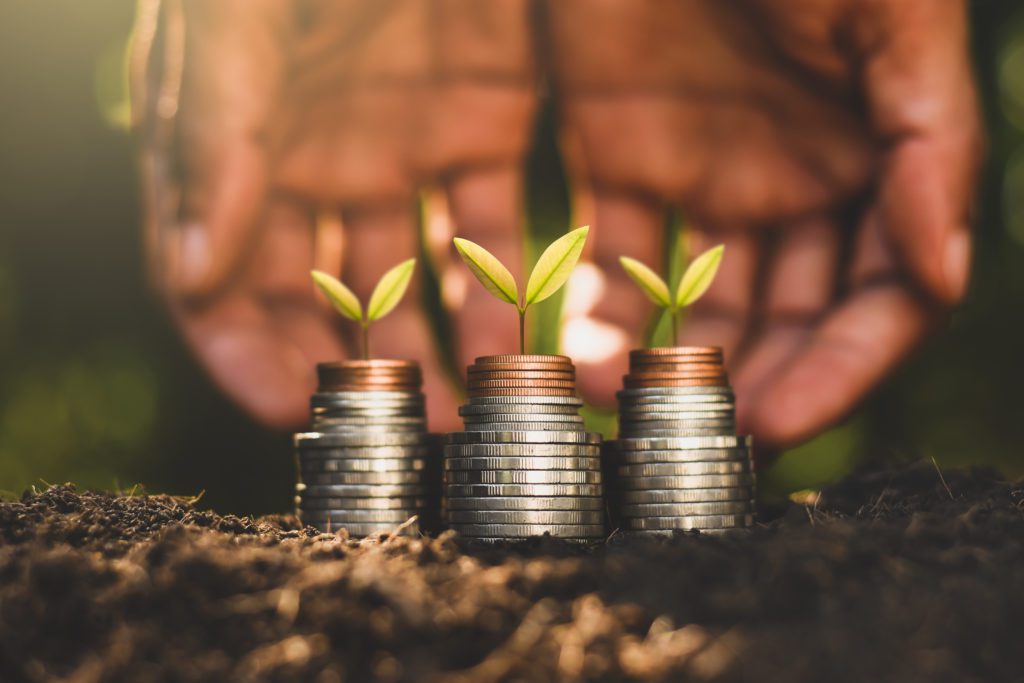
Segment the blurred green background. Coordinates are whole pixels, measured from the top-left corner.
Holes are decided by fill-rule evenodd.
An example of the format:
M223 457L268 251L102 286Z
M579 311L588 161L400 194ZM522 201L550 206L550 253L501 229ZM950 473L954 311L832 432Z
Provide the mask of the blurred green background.
M294 473L287 436L265 432L223 400L192 362L146 284L142 268L138 200L123 88L123 56L135 6L127 0L45 0L0 4L0 372L0 491L15 493L40 482L74 481L86 487L126 488L141 481L149 490L185 494L207 491L204 503L225 512L260 513L288 510ZM761 481L775 495L824 483L866 460L933 458L942 466L989 463L1014 476L1024 473L1019 443L1024 435L1024 361L1024 112L1024 9L1018 1L979 0L972 4L975 61L989 133L990 157L979 201L975 276L968 299L947 327L843 426L788 454ZM565 229L561 210L543 209L564 204L553 151L542 146L534 155L531 194L532 224L538 229Z

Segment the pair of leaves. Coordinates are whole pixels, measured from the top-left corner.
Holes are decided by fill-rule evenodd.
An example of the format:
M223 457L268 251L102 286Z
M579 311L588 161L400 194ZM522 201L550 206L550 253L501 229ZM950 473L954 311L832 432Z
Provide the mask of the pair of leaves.
M314 281L336 309L345 317L365 325L384 317L394 309L403 297L411 280L415 266L416 259L409 259L392 268L383 275L377 284L370 298L365 315L359 299L350 289L337 279L326 273L314 270L310 273Z
M500 261L483 247L462 238L454 238L455 247L474 275L488 291L498 298L514 305L522 312L531 305L549 298L567 281L581 254L589 231L589 226L584 226L568 233L548 246L535 265L529 277L524 298L520 304L518 287L514 277Z
M695 302L707 291L715 277L724 253L724 245L718 245L698 256L689 266L681 279L674 295L670 292L668 284L650 268L641 262L628 257L621 257L619 261L627 273L654 303L671 311L676 311Z

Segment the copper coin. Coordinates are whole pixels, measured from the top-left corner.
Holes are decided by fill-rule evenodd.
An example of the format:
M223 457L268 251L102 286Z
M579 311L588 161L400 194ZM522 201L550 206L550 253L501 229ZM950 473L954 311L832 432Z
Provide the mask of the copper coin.
M479 382L491 380L561 380L569 383L575 379L571 373L558 373L548 370L536 371L510 371L498 373L479 373L469 376L469 382Z
M474 388L487 389L514 388L521 387L554 388L571 389L575 387L575 382L569 380L551 379L524 379L520 380L514 379L508 380L475 380L470 382L469 386Z
M723 363L717 362L708 362L704 360L696 361L690 361L672 362L659 359L659 362L651 363L632 364L630 367L631 371L657 371L662 368L671 371L678 369L717 370L724 368Z
M495 363L529 363L533 362L544 363L553 363L561 365L572 365L571 359L565 356L557 355L533 355L525 354L521 355L507 354L502 355L497 355L478 357L475 361L475 365L487 365Z
M531 388L527 388L481 389L472 389L468 392L470 397L503 396L555 396L576 397L575 389L544 388Z
M726 377L726 373L720 370L718 371L705 371L689 372L685 371L671 372L647 373L631 373L623 378L628 381L665 380L699 378L722 378Z
M414 394L419 395L421 384L409 384L397 383L382 385L384 384L369 384L353 381L349 381L331 386L331 391L343 392L347 391L380 393L381 392Z
M500 371L516 371L525 370L556 371L574 373L576 369L570 364L537 362L531 363L517 362L515 363L497 363L481 365L472 364L468 368L468 373Z
M684 380L648 380L641 382L629 383L625 384L627 388L651 388L697 386L728 386L727 381L717 379L699 378Z
M349 369L384 368L419 368L418 362L413 360L385 359L354 359L342 361L335 363L322 363L318 367L342 368Z
M657 347L635 350L630 351L630 356L687 356L713 355L722 355L722 348L715 346L682 346L680 347Z

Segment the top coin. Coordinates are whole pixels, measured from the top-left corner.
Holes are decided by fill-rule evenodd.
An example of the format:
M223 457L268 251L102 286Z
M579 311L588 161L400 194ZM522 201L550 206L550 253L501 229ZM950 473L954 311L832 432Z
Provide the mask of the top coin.
M471 365L467 368L469 374L485 372L518 371L528 370L533 371L554 371L573 374L576 370L572 364L544 362L511 362L509 363L490 363L482 365Z
M632 350L630 352L630 357L665 356L713 356L722 354L722 347L714 346L684 346L680 347L656 347Z
M476 358L475 365L487 365L495 363L551 363L561 365L572 365L572 361L569 357L560 355L520 354L505 354L501 355L484 356Z

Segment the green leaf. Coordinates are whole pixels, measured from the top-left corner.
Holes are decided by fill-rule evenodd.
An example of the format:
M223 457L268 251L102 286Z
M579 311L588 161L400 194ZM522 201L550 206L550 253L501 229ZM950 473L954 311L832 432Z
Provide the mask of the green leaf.
M568 233L551 244L542 254L532 271L528 281L524 305L527 306L544 300L551 296L567 281L581 254L589 231L589 226L584 226Z
M367 309L367 321L375 321L385 316L395 308L405 294L412 277L416 262L415 258L405 261L392 268L383 275L372 293Z
M330 275L321 271L313 270L311 274L313 280L335 308L345 317L358 322L362 322L362 307L357 297L351 290L338 280Z
M494 256L484 248L468 240L461 238L454 238L454 244L460 255L476 278L481 282L486 289L499 299L518 306L518 289L514 278L505 266Z
M672 308L672 300L667 283L650 268L641 262L629 257L620 257L620 264L630 277L654 303L664 308Z
M676 308L682 308L693 303L703 295L712 283L717 272L724 253L725 245L718 245L698 256L690 265L682 277L676 292L675 302Z

